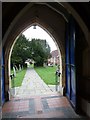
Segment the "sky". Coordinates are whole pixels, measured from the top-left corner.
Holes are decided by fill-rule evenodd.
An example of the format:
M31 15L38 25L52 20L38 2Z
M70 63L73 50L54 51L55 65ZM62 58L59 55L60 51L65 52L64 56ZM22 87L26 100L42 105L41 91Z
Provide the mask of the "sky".
M49 45L51 49L51 51L58 49L57 48L54 41L53 40L47 32L38 26L36 26L36 30L35 28L34 30L32 25L31 27L24 31L23 33L27 39L32 40L30 39L35 38L39 39L37 38L41 39L45 39L43 40L47 39L46 40Z

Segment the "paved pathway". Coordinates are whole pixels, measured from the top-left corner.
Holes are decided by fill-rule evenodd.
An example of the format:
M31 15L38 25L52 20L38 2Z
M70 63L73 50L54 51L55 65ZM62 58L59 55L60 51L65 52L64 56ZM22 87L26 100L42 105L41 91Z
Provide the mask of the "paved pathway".
M4 119L5 120L7 120L7 118L11 118L10 120L14 118L16 119L14 120L18 120L18 118L32 118L32 119L36 118L40 119L38 118L53 118L53 120L56 118L81 118L83 117L76 114L71 106L68 101L66 97L62 96L58 93L53 93L49 95L35 96L29 97L29 96L22 99L23 98L14 98L11 100L5 103L3 107L2 112L3 113L2 116Z
M16 118L14 119L23 118L54 118L52 119L59 118L82 118L82 116L77 115L72 108L67 99L67 98L61 95L59 94L61 93L56 93L51 90L50 87L48 87L38 75L35 71L34 69L27 69L27 71L25 75L24 79L22 83L22 86L19 88L17 89L16 87L16 97L12 97L12 99L4 104L3 106L2 113L2 117L6 119L5 120L8 118ZM48 93L50 94L47 94Z
M12 91L12 95L15 94L15 96L22 96L20 97L31 95L39 95L46 94L50 93L55 92L55 86L53 87L51 87L46 84L45 83L39 76L33 68L28 68L26 72L25 76L22 83L21 87L18 87L14 88L13 93Z

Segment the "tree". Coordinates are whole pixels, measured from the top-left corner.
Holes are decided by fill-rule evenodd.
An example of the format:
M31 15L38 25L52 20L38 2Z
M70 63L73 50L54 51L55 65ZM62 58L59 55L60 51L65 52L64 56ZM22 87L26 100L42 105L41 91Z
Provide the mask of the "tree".
M33 39L30 41L27 39L26 38L22 33L17 40L13 48L12 54L11 57L11 63L16 64L18 66L19 64L23 64L24 65L26 60L29 58L29 59L33 59L35 62L37 66L42 66L44 62L47 62L47 60L50 55L50 48L47 42L46 41L46 40L37 39Z
M19 64L23 64L24 65L26 59L30 56L28 52L29 51L29 47L28 43L29 45L29 40L27 39L26 38L22 33L19 38L17 40L13 48L11 58L11 63L16 64L18 67Z
M46 62L47 62L47 60L50 55L50 47L46 41L47 40L36 39L32 39L31 43L30 46L31 44L32 53L33 53L32 57L36 63L37 66L43 66L43 63Z

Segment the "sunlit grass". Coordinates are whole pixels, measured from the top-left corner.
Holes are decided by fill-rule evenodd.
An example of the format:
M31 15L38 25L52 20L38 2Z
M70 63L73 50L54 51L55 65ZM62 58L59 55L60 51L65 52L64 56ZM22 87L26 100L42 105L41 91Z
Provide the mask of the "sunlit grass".
M51 67L36 67L35 69L38 74L43 80L46 84L51 85L55 85L56 84L55 80L56 82L56 78L55 74L57 67L55 66Z
M21 86L22 82L26 72L26 69L22 69L21 71L16 72L16 77L12 77L14 78L11 80L11 87L17 87Z

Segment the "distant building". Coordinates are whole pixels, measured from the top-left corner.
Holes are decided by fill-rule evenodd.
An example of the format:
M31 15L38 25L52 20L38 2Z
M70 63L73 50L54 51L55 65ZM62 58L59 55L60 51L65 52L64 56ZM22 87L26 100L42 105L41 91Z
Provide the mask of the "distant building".
M30 65L30 64L34 64L36 62L32 59L27 59L25 62L27 65L28 68Z
M51 52L51 57L52 58L48 59L48 65L58 65L59 63L59 55L58 50L55 50Z

